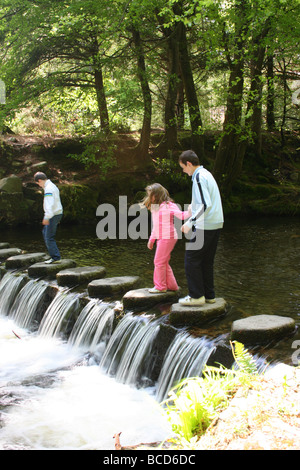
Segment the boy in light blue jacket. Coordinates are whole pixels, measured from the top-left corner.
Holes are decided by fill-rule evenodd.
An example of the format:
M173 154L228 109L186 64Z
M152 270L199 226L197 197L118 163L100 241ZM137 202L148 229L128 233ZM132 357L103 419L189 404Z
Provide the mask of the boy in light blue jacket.
M224 220L221 197L218 186L212 174L200 165L199 159L193 150L187 150L180 155L179 160L179 164L184 172L192 177L192 200L191 207L192 215L180 229L187 235L192 229L192 235L189 240L185 254L185 269L189 292L190 294L178 301L182 305L198 306L215 302L214 277L214 262L220 231L223 226Z

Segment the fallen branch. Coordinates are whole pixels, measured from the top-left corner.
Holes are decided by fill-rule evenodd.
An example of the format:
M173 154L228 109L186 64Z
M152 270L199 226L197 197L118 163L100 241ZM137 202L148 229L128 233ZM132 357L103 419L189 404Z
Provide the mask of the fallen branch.
M17 338L20 339L22 338L18 335L12 330L12 331Z
M118 450L135 450L141 447L157 447L162 443L160 442L144 443L136 444L138 445L126 446L122 446L120 442L120 436L122 432L120 432L115 434L114 434L113 438L115 439L115 449Z

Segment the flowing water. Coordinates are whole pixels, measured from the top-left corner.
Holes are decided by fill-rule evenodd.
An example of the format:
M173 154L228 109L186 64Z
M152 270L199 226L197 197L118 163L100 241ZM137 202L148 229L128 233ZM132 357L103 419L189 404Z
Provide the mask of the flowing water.
M299 323L300 292L299 287L299 247L300 233L298 220L276 219L248 221L235 219L224 225L216 260L216 281L217 295L225 298L232 305L225 317L198 331L199 337L192 337L185 330L178 331L165 354L157 381L153 383L149 378L161 321L151 312L138 316L128 313L113 330L114 303L93 299L82 305L82 294L60 288L37 326L38 309L47 289L47 282L31 280L25 283L23 276L5 275L0 282L0 449L114 449L113 434L122 431L122 442L127 445L163 440L172 433L160 403L174 383L181 378L200 374L220 337L228 334L232 320L246 316L264 313L291 316ZM58 241L63 257L75 259L78 266L103 265L107 270L107 276L139 275L144 286L152 286L153 254L146 249L146 240L97 240L94 229L83 227L63 227L59 228ZM40 231L22 230L22 235L9 230L1 234L1 241L8 241L13 245L32 252L44 250ZM287 338L261 351L273 360L279 360L290 364L294 341L299 340L299 332L292 338ZM186 286L183 265L184 241L180 240L174 250L171 261L175 274L184 293Z

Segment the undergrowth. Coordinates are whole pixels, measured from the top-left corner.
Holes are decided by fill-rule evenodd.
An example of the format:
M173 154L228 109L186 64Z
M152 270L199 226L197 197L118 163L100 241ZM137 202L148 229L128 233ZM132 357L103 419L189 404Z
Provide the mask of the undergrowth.
M196 377L184 379L171 390L168 397L164 403L169 420L172 426L173 432L178 435L181 443L185 446L197 440L207 429L210 425L218 416L220 412L226 408L238 389L242 387L249 388L254 379L258 374L258 370L255 362L253 358L241 343L235 341L231 343L236 365L231 369L227 369L221 365L218 367L206 366L202 373L202 377Z

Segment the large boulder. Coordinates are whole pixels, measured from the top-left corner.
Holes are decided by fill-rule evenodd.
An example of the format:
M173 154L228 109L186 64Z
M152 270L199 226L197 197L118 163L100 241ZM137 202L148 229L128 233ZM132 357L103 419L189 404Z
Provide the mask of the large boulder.
M22 193L23 191L22 184L22 180L18 177L14 175L11 175L11 176L4 178L0 180L0 192L13 193Z
M295 320L289 317L262 314L264 315L256 315L234 321L231 328L231 339L238 341L246 345L265 344L275 340L279 340L288 335L291 335L295 330Z

